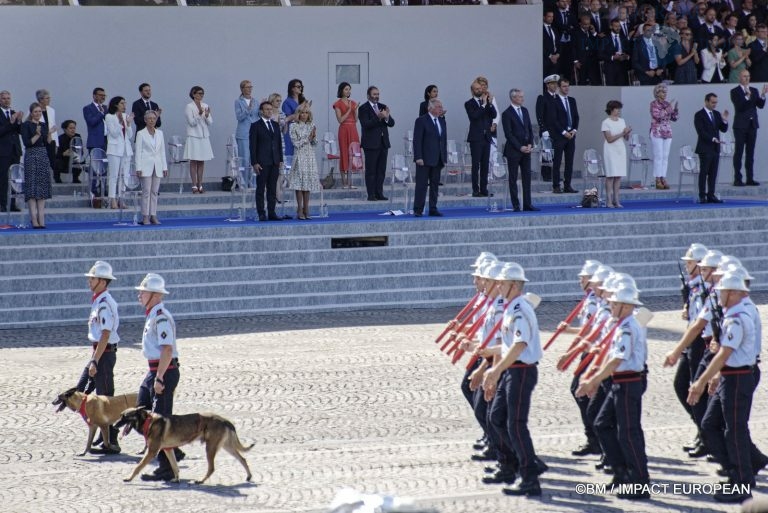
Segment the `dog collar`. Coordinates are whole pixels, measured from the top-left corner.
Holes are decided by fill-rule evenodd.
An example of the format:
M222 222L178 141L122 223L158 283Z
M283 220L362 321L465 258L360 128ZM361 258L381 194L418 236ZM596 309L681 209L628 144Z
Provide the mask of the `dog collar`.
M85 394L80 406L78 409L78 412L86 423L86 424L90 426L90 424L91 424L86 412L86 402L88 398L88 394Z
M145 419L145 420L142 426L142 433L145 439L148 437L148 434L152 419L151 415Z

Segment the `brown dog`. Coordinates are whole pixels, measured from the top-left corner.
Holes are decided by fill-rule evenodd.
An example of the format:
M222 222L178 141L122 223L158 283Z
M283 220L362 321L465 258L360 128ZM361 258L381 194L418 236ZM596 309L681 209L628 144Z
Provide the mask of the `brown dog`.
M246 480L250 481L252 476L247 462L240 452L248 452L255 444L246 447L240 441L233 424L221 416L210 413L162 416L148 411L142 407L125 409L115 427L124 426L123 437L132 429L145 435L148 450L129 477L123 480L127 482L136 477L139 473L160 450L164 451L171 465L174 475L174 482L178 482L179 471L173 448L182 446L197 440L205 444L208 467L206 475L195 483L202 484L214 473L214 458L221 447L235 457L247 471Z
M89 451L98 427L101 431L103 440L109 440L109 426L119 420L122 411L136 404L138 395L134 393L114 396L106 396L93 394L87 395L72 388L60 394L52 404L59 406L57 413L67 408L79 413L88 425L89 433L85 450L77 456L84 456Z

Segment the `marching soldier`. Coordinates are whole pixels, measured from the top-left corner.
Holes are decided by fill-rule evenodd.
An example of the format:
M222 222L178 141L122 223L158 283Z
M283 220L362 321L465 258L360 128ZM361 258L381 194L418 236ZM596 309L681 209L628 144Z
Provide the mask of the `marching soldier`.
M614 470L613 484L624 483L642 485L631 492L618 494L619 498L630 499L649 499L650 493L642 486L649 483L644 437L641 426L642 398L647 386L647 349L646 330L634 317L635 308L642 305L638 298L638 290L632 287L623 287L616 290L610 298L612 316L618 324L612 339L607 361L595 375L582 383L577 391L577 395L594 395L603 380L611 375L613 384L595 420L595 428L608 463Z
M88 278L88 286L92 293L92 302L88 325L88 338L92 346L91 358L83 371L76 387L78 391L89 393L94 387L97 395L114 396L114 369L116 362L116 354L120 338L118 334L119 323L118 306L108 290L109 284L115 279L111 265L103 261L96 261L89 271L83 275ZM101 434L94 444L102 443L102 449L91 448L90 453L107 454L118 454L121 450L117 441L118 430L110 425L109 434L110 440L105 441L101 440Z
M524 284L528 281L521 266L515 263L510 263L505 266L500 279L506 282L510 282L507 296L509 304L503 318L502 329L501 359L486 372L483 383L486 399L490 400L499 391L505 395L507 407L507 423L499 428L505 429L519 466L521 481L509 488L504 488L503 493L510 495L520 495L535 496L542 495L538 477L543 470L536 455L527 425L532 393L536 385L538 377L537 365L543 354L539 336L538 322L534 309L523 297Z
M748 423L754 389L754 366L756 362L756 343L755 323L744 300L749 290L743 279L734 274L726 273L717 285L720 305L725 309L719 349L703 374L691 385L688 400L689 404L697 404L711 380L719 373L720 378L713 400L709 402L702 426L702 432L712 456L731 470L729 480L730 484L747 485L747 489L735 487L728 493L719 492L713 496L718 502L741 503L752 495L748 488L755 485L754 475L750 457L751 450Z
M165 416L171 415L173 410L173 396L180 377L175 324L174 319L163 304L163 297L168 294L164 280L159 274L148 273L137 288L139 303L146 309L146 318L142 338L142 354L147 359L149 369L139 389L137 406L143 406L155 413ZM157 457L159 464L158 468L151 474L142 474L141 479L147 481L168 481L173 479L174 475L169 462L164 452L160 451ZM177 448L175 452L177 461L183 459L184 453Z

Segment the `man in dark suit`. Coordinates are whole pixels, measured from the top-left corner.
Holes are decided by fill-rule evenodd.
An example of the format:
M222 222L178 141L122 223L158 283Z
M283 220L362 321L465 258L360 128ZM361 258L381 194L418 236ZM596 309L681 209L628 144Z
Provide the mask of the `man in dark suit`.
M610 24L611 28L609 35L601 41L600 58L604 63L605 84L611 86L624 86L628 85L627 71L628 71L628 62L630 58L629 42L622 32L619 19L613 19Z
M706 11L704 19L704 23L699 26L696 30L698 46L699 48L704 49L708 47L709 42L714 36L718 36L722 40L726 39L726 34L722 28L716 24L717 20L717 10L713 7L709 7Z
M633 52L631 62L637 80L643 85L654 85L659 83L662 79L663 70L658 53L653 44L653 25L647 24L643 28L643 35L637 38L633 44Z
M547 109L557 94L559 76L555 74L545 77L544 82L546 88L545 92L537 97L536 106L536 113L539 135L541 138L545 137L550 138L547 126ZM550 162L546 162L542 159L541 170L541 179L547 181L551 180L552 167Z
M544 13L543 36L543 72L544 76L557 73L560 66L559 61L560 57L559 38L558 33L552 25L554 17L554 13L550 11Z
M493 96L488 92L483 92L482 85L475 81L471 85L471 90L473 97L464 104L470 122L467 140L470 145L472 168L472 197L485 197L489 195L487 187L491 141L492 137L491 126L497 113L493 105Z
M23 119L23 112L11 110L11 94L7 91L0 91L0 212L5 212L8 206L8 202L9 169L11 165L19 163L22 153L19 137L21 124ZM17 212L20 211L13 200L10 206L11 211Z
M106 97L104 89L100 87L96 87L92 92L93 102L82 108L83 116L86 122L88 133L86 145L88 149L99 148L106 151L106 135L104 121L107 112L107 108L104 104Z
M150 110L156 112L157 116L156 128L161 128L161 121L160 117L162 112L157 103L150 100L152 92L150 84L146 83L143 83L138 87L141 97L134 102L132 106L132 111L134 115L135 130L136 134L146 126L144 119L145 113Z
M520 171L523 198L522 211L535 211L539 210L532 205L531 196L531 155L533 147L533 131L529 111L523 106L524 94L520 89L511 89L510 94L511 105L502 113L502 124L506 141L504 148L504 154L507 160L510 195L514 211L521 211L517 188L518 168Z
M379 90L374 86L370 86L367 91L368 101L358 107L358 117L361 127L361 145L365 154L365 177L368 201L387 200L383 193L383 186L386 172L388 151L390 144L388 128L394 126L395 122L391 116L388 107L384 104L379 102Z
M699 182L699 195L700 203L723 203L720 199L715 196L715 188L718 170L720 147L719 132L727 132L729 112L725 110L722 115L716 110L718 99L714 93L708 93L705 97L705 107L695 113L694 120L694 126L698 137L695 151L699 156L700 163Z
M447 129L441 100L434 98L429 101L428 113L416 119L413 132L413 145L414 161L416 165L416 175L413 211L416 217L422 217L424 209L427 189L429 186L429 216L441 217L443 214L437 210L438 189L441 170L447 161Z
M765 106L766 100L765 96L768 91L768 84L764 84L760 95L756 88L750 86L750 72L744 68L739 75L739 85L730 91L731 100L735 110L733 128L735 143L735 149L733 157L734 177L734 186L743 186L741 170L743 152L746 146L746 154L744 162L746 173L746 185L751 186L761 185L754 178L753 172L754 154L757 131L759 127L757 108L761 109Z
M573 32L573 65L577 72L578 85L602 85L600 77L598 57L598 36L595 27L590 24L590 15L582 15L580 18L580 24L578 29Z
M547 128L552 139L554 152L552 173L553 193L577 193L571 186L571 182L575 149L575 139L579 124L579 116L575 99L568 96L570 82L566 79L561 78L558 82L559 92L552 100L552 102L546 110L547 118ZM563 181L563 188L560 187L560 165L565 157Z
M558 0L552 23L558 39L558 51L559 55L558 66L558 70L551 73L557 73L570 79L572 74L573 52L571 36L572 32L576 30L578 23L576 11L571 9L569 0Z
M253 169L257 176L256 201L259 221L279 221L283 219L277 215L275 210L277 199L277 183L279 176L279 171L282 164L282 135L278 124L271 120L273 107L267 100L259 105L260 119L252 124L249 132L250 146L250 157ZM267 202L267 212L264 205L265 191Z
M768 82L768 27L764 24L757 25L757 37L749 46L751 51L749 57L752 63L750 69L751 75L751 79L757 82Z

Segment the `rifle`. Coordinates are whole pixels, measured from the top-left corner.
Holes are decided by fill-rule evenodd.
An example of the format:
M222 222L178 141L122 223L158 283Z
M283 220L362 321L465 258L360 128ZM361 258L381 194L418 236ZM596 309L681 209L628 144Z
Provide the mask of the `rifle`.
M463 317L475 303L480 294L480 291L478 291L467 304L456 316L453 320L459 322ZM439 343L446 334L450 331L450 327L448 325L436 339L434 343Z
M679 261L677 262L680 275L681 285L680 291L682 298L682 304L684 309L688 310L689 306L688 303L690 295L690 288L684 274L682 267Z
M440 350L444 351L452 342L453 344L446 354L450 354L458 348L459 342L458 335L466 327L469 322L477 313L482 311L487 307L489 303L495 300L495 296L494 296L497 286L495 283L489 290L485 298L480 304L475 307L459 326L456 330L456 337L451 337L441 346ZM466 336L471 337L479 328L483 324L484 314L473 324L465 334Z
M594 329L592 331L583 341L592 343L596 340L606 323L606 322L612 317L608 316ZM562 368L558 369L564 372L570 365L583 351L575 351L563 364ZM568 351L572 350L577 346L574 342Z
M717 300L713 299L712 295L709 295L709 303L712 313L712 322L711 320L712 327L713 339L719 343L722 333L722 329L723 313L722 308Z
M563 322L566 324L570 324L579 312L586 301L587 297L586 294L570 313ZM546 344L544 345L543 350L546 350L554 341L565 329L558 327L553 334Z
M588 379L598 372L601 367L610 347L610 341L616 329L621 322L618 321L606 338L600 343L605 345L592 363L591 367L584 373L584 378ZM637 321L645 328L653 317L653 313L645 307L642 307L634 314Z

